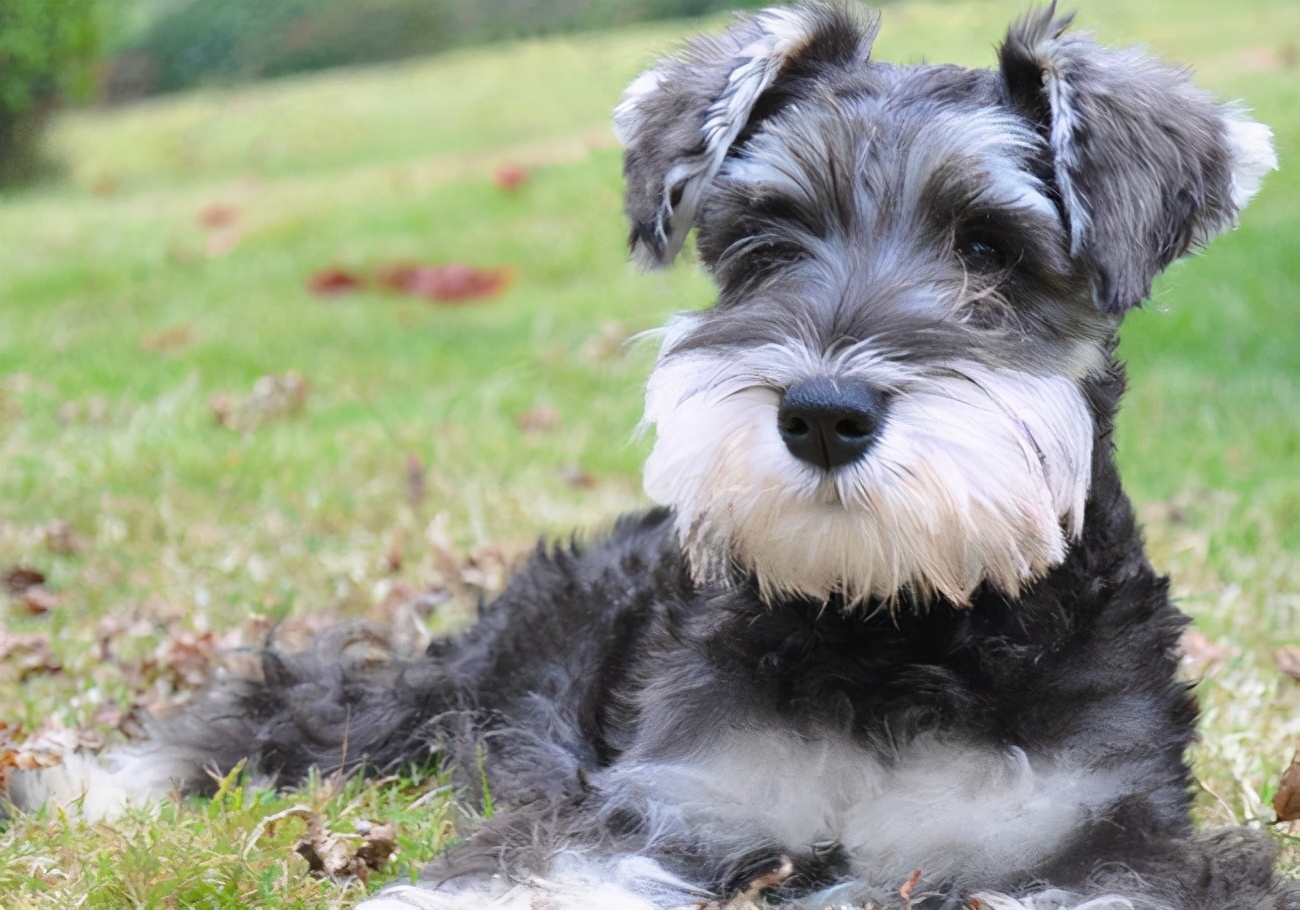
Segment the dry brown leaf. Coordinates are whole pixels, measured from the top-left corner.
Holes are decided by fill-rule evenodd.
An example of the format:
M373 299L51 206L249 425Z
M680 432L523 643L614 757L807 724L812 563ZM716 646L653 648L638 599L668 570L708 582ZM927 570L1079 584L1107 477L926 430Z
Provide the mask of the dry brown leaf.
M912 896L917 885L921 877L921 868L916 868L899 890L899 894L903 901L903 910L911 910L912 906Z
M563 421L559 412L552 406L545 404L539 404L518 414L515 419L515 423L520 430L528 434L534 434L552 431L560 427Z
M426 471L419 457L414 453L408 453L406 457L406 470L405 474L407 498L412 508L418 508L423 500L426 488Z
M152 656L152 663L159 673L166 676L179 688L199 688L207 682L216 664L221 643L214 632L195 633L187 630L172 631L155 649Z
M405 545L405 530L399 527L392 533L386 555L386 566L389 573L394 574L400 572L404 561Z
M1275 653L1275 662L1280 671L1291 677L1300 680L1300 646L1289 645L1278 649Z
M302 819L307 825L306 835L296 846L295 851L306 859L312 872L335 881L344 881L353 877L366 884L370 870L379 870L397 850L395 823L372 824L364 821L358 825L358 833L354 835L332 833L320 815L305 805L298 805L263 820L261 828L272 831L276 823L290 817Z
M1290 764L1283 773L1276 792L1273 797L1272 804L1279 821L1293 821L1300 820L1300 750L1298 750Z
M560 476L567 486L576 489L593 489L596 485L596 478L578 465L563 465L559 470Z
M214 203L201 208L195 217L201 227L207 230L216 230L228 227L234 224L239 220L240 214L239 210L233 206L220 203Z
M161 353L182 349L190 345L193 339L193 328L187 324L177 324L155 331L145 332L139 339L139 346L144 350Z
M747 882L723 905L722 910L744 910L756 906L764 891L778 886L792 876L794 872L793 864L788 857L782 856L777 867L754 877Z
M56 520L46 524L42 530L45 546L50 552L60 555L72 555L80 551L84 545L84 541L77 535L66 521Z
M61 671L62 667L54 657L50 649L48 637L42 634L9 632L0 629L0 668L8 668L20 681L28 676L38 673L56 673Z
M1197 629L1188 629L1181 638L1182 662L1193 676L1211 675L1219 669L1225 661L1235 654L1230 647L1214 642Z
M20 597L30 588L44 584L46 578L44 574L38 570L23 566L14 566L5 572L3 579L4 586L8 594L14 597Z
M242 432L248 432L268 422L297 415L303 411L309 391L308 384L302 375L295 370L282 374L272 374L258 378L248 396L241 397L219 393L210 398L209 407L218 425Z
M42 615L56 609L60 604L60 600L57 596L41 585L34 585L23 592L19 602L26 611L33 615Z

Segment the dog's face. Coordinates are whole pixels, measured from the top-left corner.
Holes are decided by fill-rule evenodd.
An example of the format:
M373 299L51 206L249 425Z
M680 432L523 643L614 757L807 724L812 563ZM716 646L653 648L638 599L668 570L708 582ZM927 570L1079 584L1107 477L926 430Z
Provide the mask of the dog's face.
M646 416L658 434L644 477L651 498L675 508L680 538L701 580L752 572L766 596L863 599L941 595L960 605L986 580L1010 595L1060 561L1083 523L1098 428L1087 387L1107 365L1119 319L1148 295L1152 279L1169 263L1230 226L1275 161L1268 129L1216 104L1177 73L1136 52L1112 50L1063 32L1067 23L1036 13L1011 28L994 72L946 66L897 67L868 60L876 23L835 4L808 3L740 19L724 36L698 41L634 82L614 116L625 156L633 255L644 265L670 263L694 225L700 257L720 287L715 307L674 320L649 383Z

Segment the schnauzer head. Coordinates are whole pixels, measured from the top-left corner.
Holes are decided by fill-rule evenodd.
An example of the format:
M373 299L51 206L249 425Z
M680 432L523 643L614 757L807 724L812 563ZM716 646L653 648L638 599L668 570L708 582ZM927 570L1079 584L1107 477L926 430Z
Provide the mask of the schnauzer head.
M1087 388L1108 365L1118 321L1148 295L1153 278L1170 263L1231 226L1275 160L1268 130L1192 87L1186 76L1137 52L1108 49L1066 30L1052 9L1031 15L1010 28L993 72L948 66L894 66L869 60L876 23L834 3L809 2L741 18L725 35L698 40L632 83L614 117L624 150L633 258L650 267L669 264L694 226L701 260L719 285L716 305L672 321L648 387L646 416L658 436L644 478L650 497L675 508L680 539L701 579L752 573L765 595L845 599L943 596L960 605L985 581L1011 595L1061 560L1083 521L1099 424Z

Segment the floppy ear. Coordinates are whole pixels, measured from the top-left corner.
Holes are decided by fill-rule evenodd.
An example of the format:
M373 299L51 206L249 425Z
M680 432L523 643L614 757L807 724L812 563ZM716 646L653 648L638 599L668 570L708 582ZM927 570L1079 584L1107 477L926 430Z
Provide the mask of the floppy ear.
M1264 174L1278 166L1269 129L1194 87L1185 71L1167 67L1138 50L1105 48L1086 36L1063 34L1072 17L1055 18L1055 5L1013 24L998 54L1008 103L1039 125L1050 146L1056 189L1071 233L1072 253L1088 262L1095 273L1095 298L1104 310L1119 315L1147 298L1153 278L1174 260L1235 225L1239 214L1258 189Z
M631 83L614 113L614 131L624 149L625 211L632 225L629 243L634 261L643 267L668 266L679 252L713 180L734 144L753 133L759 121L781 108L781 83L812 78L822 65L865 65L876 30L876 20L860 18L834 2L805 2L789 8L774 8L740 18L721 36L696 39L678 57L666 59Z

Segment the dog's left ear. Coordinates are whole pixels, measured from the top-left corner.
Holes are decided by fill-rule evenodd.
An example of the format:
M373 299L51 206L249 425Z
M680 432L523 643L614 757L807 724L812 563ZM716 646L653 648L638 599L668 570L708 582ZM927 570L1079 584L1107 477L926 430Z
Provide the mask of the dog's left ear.
M1039 125L1051 148L1053 172L1063 214L1070 229L1073 255L1084 258L1094 270L1096 300L1103 309L1117 315L1139 305L1149 294L1152 280L1171 262L1235 225L1239 214L1258 189L1264 174L1278 166L1269 129L1194 87L1186 72L1166 67L1140 51L1106 48L1085 36L1064 34L1071 17L1056 18L1054 5L1013 25L998 53L1008 103Z
M679 57L666 59L632 83L614 113L614 130L624 150L625 210L631 224L630 247L634 260L643 267L667 266L680 250L707 192L730 150L757 129L761 121L797 99L801 91L834 67L860 67L867 63L878 20L855 13L842 3L806 0L790 8L773 8L740 17L725 34L691 41Z

